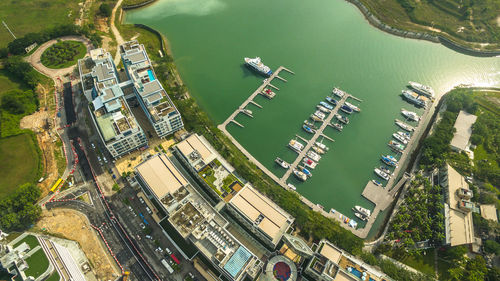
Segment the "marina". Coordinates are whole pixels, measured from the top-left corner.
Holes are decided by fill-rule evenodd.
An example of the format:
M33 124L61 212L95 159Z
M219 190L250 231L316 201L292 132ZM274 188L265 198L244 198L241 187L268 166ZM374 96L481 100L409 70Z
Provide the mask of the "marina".
M127 12L126 22L148 24L167 36L182 78L189 88L189 93L217 124L221 124L262 82L263 78L257 77L242 65L242 56L259 57L275 71L281 63L298 74L293 79L287 74L279 74L288 80L285 87L277 78L270 83L281 89L268 88L277 93L271 103L261 96L254 100L264 106L265 110L254 110L253 119L241 114L235 119L246 127L242 129L234 123L226 128L249 153L280 178L285 170L274 163L274 159L278 154L290 164L297 154L289 150L285 145L296 133L311 138L299 126L314 106L330 92L332 82L363 100L362 112L339 134L327 130L324 132L335 139L333 146L326 142L333 154L325 156L313 172L314 176L305 183L299 185L292 176L290 181L302 195L314 203L324 205L326 212L332 208L355 219L350 209L357 204L373 210L373 206L361 194L367 182L374 179L373 168L381 164L379 158L381 154L392 154L398 157L400 166L406 164L387 146L388 138L398 129L393 122L402 107L422 114L423 109L414 108L398 96L409 80L433 86L438 97L459 83L469 83L475 85L498 85L498 75L484 75L484 73L496 73L500 68L498 58L476 58L459 54L436 44L399 38L383 33L367 24L359 10L348 3L333 1L319 2L288 1L292 13L310 10L315 17L306 23L294 20L285 13L276 19L284 22L280 31L292 30L304 38L307 44L296 44L295 36L276 36L276 30L269 28L269 11L281 11L285 2L221 1L225 6L194 17L191 10L173 15L172 1L159 1L138 11ZM240 20L248 15L248 7L268 6L253 22L248 36L236 38L248 24L248 20ZM370 148L361 149L368 138L374 144ZM204 48L193 47L200 41L207 42ZM168 14L159 16L159 7L164 7ZM365 47L367 37L373 44ZM341 24L347 19L351 21L350 25ZM298 56L302 52L307 52L309 56ZM410 142L405 152L413 148ZM213 36L218 36L219 40L213 40ZM419 139L415 132L413 138Z

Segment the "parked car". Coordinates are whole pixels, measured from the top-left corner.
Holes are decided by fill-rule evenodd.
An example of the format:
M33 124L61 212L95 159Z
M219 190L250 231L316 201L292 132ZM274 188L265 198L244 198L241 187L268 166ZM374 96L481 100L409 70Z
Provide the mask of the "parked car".
M172 251L167 247L166 246L165 250L168 254L169 255L173 254L172 253Z
M142 223L140 223L140 227L143 229L145 229L145 225Z
M140 202L143 204L145 203L143 198L142 197L138 197Z
M148 207L146 207L147 212L150 214L152 214L152 212L150 208Z
M94 143L91 143L92 148L95 149L95 147Z
M145 237L151 240L153 239L152 236L148 235L145 236Z

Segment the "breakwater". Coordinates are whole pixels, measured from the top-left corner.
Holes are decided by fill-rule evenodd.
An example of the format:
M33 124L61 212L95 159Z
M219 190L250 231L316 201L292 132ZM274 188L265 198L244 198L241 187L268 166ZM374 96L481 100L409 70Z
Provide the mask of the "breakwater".
M156 0L148 0L137 4L131 5L123 5L122 8L124 10L129 10L138 8L146 6L152 3L158 1Z
M425 40L436 43L440 43L445 46L451 49L464 54L473 56L486 57L500 56L500 50L485 50L468 47L461 44L441 35L433 35L423 32L419 32L407 31L393 27L384 23L372 13L369 10L360 0L345 0L355 5L363 14L370 24L376 27L381 30L394 35L406 38Z

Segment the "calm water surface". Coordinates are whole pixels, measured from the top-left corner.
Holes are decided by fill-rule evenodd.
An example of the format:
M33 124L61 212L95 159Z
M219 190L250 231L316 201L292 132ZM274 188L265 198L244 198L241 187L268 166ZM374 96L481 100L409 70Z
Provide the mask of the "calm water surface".
M285 172L272 162L277 155L290 162L297 156L285 146L297 134L308 136L301 128L301 124L315 109L315 105L331 92L332 86L337 86L362 99L362 113L351 116L351 123L340 133L328 127L324 133L335 139L334 143L324 142L331 147L313 173L313 177L305 183L299 183L292 176L289 181L296 185L299 192L314 202L352 216L351 208L358 204L372 208L371 204L360 195L367 181L375 177L373 168L380 165L379 156L390 152L386 144L396 129L393 120L401 117L399 113L401 107L418 111L399 97L402 88L411 80L431 85L439 95L461 83L483 86L498 86L500 82L500 58L479 58L463 55L437 44L392 36L370 26L354 6L342 0L253 0L160 0L153 5L126 13L126 22L147 24L165 34L169 41L179 70L191 93L217 124L222 123L261 83L262 79L242 66L243 57L260 56L273 70L282 65L294 71L295 75L283 73L288 82L272 81L280 89L272 101L259 97L255 100L265 108L249 107L254 113L254 119L240 115L237 119L245 128L229 125L229 132L262 163L279 176Z

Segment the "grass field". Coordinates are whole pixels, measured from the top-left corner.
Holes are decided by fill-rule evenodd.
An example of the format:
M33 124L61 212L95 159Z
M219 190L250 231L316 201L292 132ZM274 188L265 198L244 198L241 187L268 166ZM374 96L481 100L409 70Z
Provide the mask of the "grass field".
M4 21L18 38L30 32L38 32L44 29L54 26L58 24L73 23L74 19L79 15L79 0L2 0L0 3L0 19ZM2 24L0 28L0 48L6 46L13 38Z
M25 133L20 135L0 139L0 178L2 179L0 182L0 197L7 195L20 185L29 182L35 182L37 180L37 173L40 160L39 156L32 138L30 134Z
M24 242L26 242L29 246L32 249L39 245L40 245L36 237L36 236L31 235L27 235L21 240L12 246L15 248L20 245Z
M78 60L84 57L86 53L86 46L82 43L78 41L61 41L51 46L45 50L41 57L41 61L43 65L49 68L56 69L64 68L69 67L76 64Z
M49 261L44 252L42 249L40 249L37 251L32 255L26 259L27 264L28 262L29 268L24 272L28 276L32 276L36 278L41 274L44 273L49 265Z
M13 77L7 71L0 69L0 97L5 92L16 89L27 90L29 89L23 82Z

